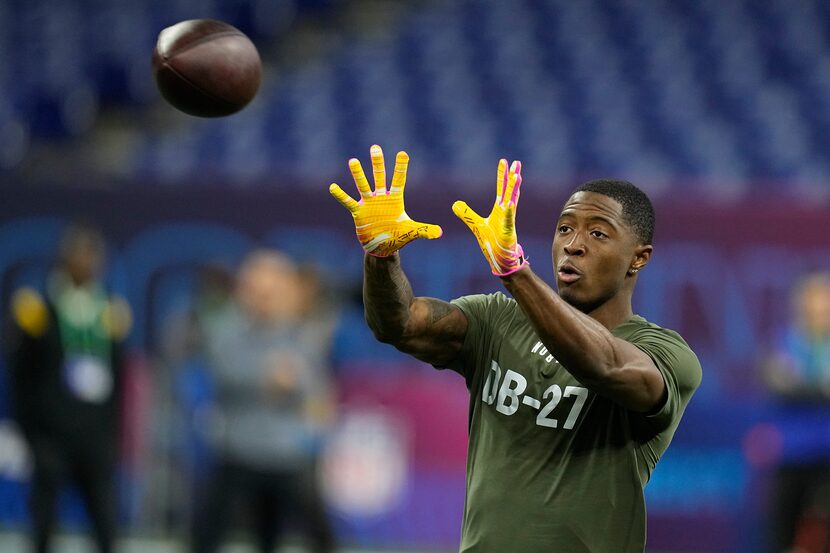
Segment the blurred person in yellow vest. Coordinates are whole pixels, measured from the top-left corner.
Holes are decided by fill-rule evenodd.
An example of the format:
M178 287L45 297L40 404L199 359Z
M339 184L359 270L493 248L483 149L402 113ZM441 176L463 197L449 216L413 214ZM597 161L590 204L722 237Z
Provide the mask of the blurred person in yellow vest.
M65 485L76 484L87 511L98 550L103 553L112 552L117 527L115 478L118 450L122 342L131 327L131 312L126 302L107 293L100 279L105 259L105 241L99 230L84 224L73 224L66 229L60 241L56 266L49 276L45 296L28 286L17 290L12 297L11 306L13 320L9 362L11 374L12 412L32 453L33 469L29 503L35 553L47 553L57 522L57 499Z

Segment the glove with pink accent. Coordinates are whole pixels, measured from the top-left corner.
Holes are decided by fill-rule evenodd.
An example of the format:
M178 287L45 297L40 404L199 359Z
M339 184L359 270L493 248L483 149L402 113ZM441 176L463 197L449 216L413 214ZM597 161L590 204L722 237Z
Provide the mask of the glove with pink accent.
M499 276L507 276L519 270L530 263L525 259L522 247L518 244L515 223L516 208L519 199L521 182L521 162L515 160L507 172L507 160L501 159L498 166L496 199L490 214L486 219L481 217L463 201L456 201L452 207L454 213L468 226L475 236L484 255L491 267L493 274Z
M357 202L333 182L330 186L330 194L352 213L358 239L365 251L374 257L388 257L411 241L419 238L436 239L442 235L442 229L436 225L413 221L406 213L403 198L409 158L405 152L398 152L390 189L386 189L386 174L382 149L377 145L373 145L370 150L375 184L375 191L371 190L360 162L356 159L350 159L349 166L361 198Z

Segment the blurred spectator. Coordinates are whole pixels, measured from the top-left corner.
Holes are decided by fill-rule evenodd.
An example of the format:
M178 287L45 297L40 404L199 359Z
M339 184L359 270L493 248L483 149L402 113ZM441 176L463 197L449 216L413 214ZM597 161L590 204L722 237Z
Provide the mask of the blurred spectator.
M214 334L211 329L216 325L221 326L227 312L233 305L234 271L227 263L216 261L200 266L197 271L194 296L185 309L174 310L161 327L162 347L160 361L169 371L172 396L169 414L172 418L167 426L171 431L174 477L162 500L169 502L170 522L192 521L192 508L204 499L205 481L210 476L212 456L208 433L214 391L207 366L205 338Z
M830 408L830 272L811 272L797 282L792 291L792 318L780 336L773 352L764 364L764 376L769 389L781 404L783 416L798 417L815 410ZM813 452L802 454L790 452L784 456L776 471L774 485L771 552L827 553L830 542L830 451ZM805 422L803 432L809 432L812 428Z
M45 297L29 287L18 290L12 300L14 326L10 359L13 413L32 452L34 462L30 502L35 552L47 553L55 524L59 492L64 484L77 484L91 519L96 546L103 553L112 552L117 523L114 475L118 457L119 406L121 398L120 379L122 360L120 343L130 328L130 311L124 300L109 297L99 279L105 256L104 238L96 229L81 224L68 227L60 243L58 264L50 276Z
M174 311L164 326L162 334L162 355L169 364L177 366L187 362L189 358L202 356L205 349L204 339L216 320L222 322L226 309L232 304L234 289L234 270L223 262L209 262L199 267L196 277L196 284L193 300L186 310Z
M331 415L332 404L327 362L330 333L314 314L318 293L315 281L280 253L265 250L252 253L243 263L239 272L234 306L210 318L211 324L204 326L206 356L216 395L213 437L216 467L202 512L197 515L193 547L195 553L214 553L222 542L236 500L243 499L250 510L259 551L270 553L283 535L286 523L292 515L305 531L314 552L333 551L333 536L319 491L316 466L321 437Z

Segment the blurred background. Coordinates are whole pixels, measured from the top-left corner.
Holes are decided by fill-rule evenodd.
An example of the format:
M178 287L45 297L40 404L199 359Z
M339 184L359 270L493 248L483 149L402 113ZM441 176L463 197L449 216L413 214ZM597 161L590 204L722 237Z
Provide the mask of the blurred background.
M319 454L323 494L338 540L347 550L456 551L463 505L467 394L461 377L436 371L376 342L363 321L360 290L362 256L349 216L327 193L329 182L351 187L346 162L352 156L368 162L369 145L379 143L390 161L399 149L411 155L406 210L413 218L443 225L442 240L408 246L402 260L417 294L442 298L499 290L470 235L449 209L456 198L484 211L492 201L492 180L499 157L523 160L525 183L518 219L519 236L535 270L551 282L550 244L558 211L572 188L590 177L628 178L650 194L658 210L654 256L635 293L636 312L685 336L702 361L705 379L647 489L649 553L776 552L772 535L783 525L791 551L828 551L825 460L830 454L828 329L796 309L821 308L830 296L794 301L802 275L830 270L830 3L809 0L4 0L0 9L0 308L8 319L14 292L24 286L44 292L62 233L69 223L81 219L101 229L107 243L106 288L129 303L134 324L126 339L118 480L118 525L124 551L183 551L193 516L193 492L211 462L207 431L213 398L200 356L188 347L186 323L208 294L227 289L240 262L252 248L275 248L315 275L331 328L324 344L336 411ZM264 61L264 81L256 99L241 114L204 121L180 114L161 100L151 76L150 57L159 30L181 20L206 17L226 20L252 37ZM0 369L0 550L22 552L30 522L26 507L31 458L11 413L9 371ZM89 523L76 492L69 490L60 499L61 551L79 551ZM792 328L809 334L798 351L824 359L803 372L783 347ZM808 481L782 480L782 469L801 475L808 464L816 477ZM245 532L232 535L242 551L247 544Z

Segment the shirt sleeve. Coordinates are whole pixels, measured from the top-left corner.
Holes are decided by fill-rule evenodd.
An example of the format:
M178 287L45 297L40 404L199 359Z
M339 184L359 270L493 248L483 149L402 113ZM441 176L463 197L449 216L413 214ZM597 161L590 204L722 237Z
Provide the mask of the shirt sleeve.
M449 302L460 309L467 319L467 328L461 352L452 362L444 366L434 365L438 370L449 369L464 377L469 390L469 388L475 364L474 356L479 338L484 334L483 330L484 322L483 318L486 310L487 299L486 295L476 295L464 296L454 299Z
M503 294L499 292L491 294L482 294L463 296L450 302L462 310L467 319L468 326L461 352L457 359L447 367L463 376L469 390L476 379L476 373L484 366L489 367L489 361L495 337L492 326L499 324L500 317L505 311L511 301Z
M702 369L697 357L685 341L676 332L657 328L647 328L631 338L631 342L643 351L651 358L662 375L667 389L667 397L665 402L656 413L649 414L646 418L658 433L677 424L694 392L700 384L702 377Z

